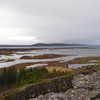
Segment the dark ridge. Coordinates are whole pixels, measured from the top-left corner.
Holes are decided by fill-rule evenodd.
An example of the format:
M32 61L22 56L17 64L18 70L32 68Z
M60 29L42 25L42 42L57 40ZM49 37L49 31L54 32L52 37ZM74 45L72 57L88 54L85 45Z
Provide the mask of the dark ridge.
M39 43L31 45L34 46L85 46L82 44L71 44L59 43L47 43L49 44L45 43Z

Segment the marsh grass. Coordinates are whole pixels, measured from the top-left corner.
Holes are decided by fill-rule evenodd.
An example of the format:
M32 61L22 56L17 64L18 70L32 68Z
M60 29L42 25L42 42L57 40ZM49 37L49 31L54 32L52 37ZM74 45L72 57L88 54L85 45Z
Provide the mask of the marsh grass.
M100 63L100 57L99 56L97 57L88 57L76 58L65 63L79 64L94 63ZM92 61L94 62L88 62L91 60L96 60L98 62Z

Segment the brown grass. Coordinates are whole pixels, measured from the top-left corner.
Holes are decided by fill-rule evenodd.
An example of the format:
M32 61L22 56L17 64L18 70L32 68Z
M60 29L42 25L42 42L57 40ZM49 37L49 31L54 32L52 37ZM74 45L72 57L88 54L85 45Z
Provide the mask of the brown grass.
M28 66L36 64L47 64L49 65L38 66L38 68L50 66L54 66L59 64L61 62L59 61L48 61L46 62L31 62L18 64L14 65L15 69L19 70L19 69L23 68L27 68L25 67ZM7 69L11 66L7 67L4 67ZM4 69L5 68L0 68L0 70Z
M88 63L92 63L88 61L91 60L96 60L100 59L100 56L95 57L95 56L91 57L85 57L77 58L67 61L66 64L68 63L79 64ZM93 63L94 63L94 62L93 61ZM98 62L97 61L97 63L98 63Z
M52 73L55 68L57 70L55 71L67 72L72 71L74 69L60 67L59 66L57 67L48 67L47 70Z
M49 59L61 57L65 57L69 55L65 55L53 54L42 54L44 55L32 56L23 56L19 59Z

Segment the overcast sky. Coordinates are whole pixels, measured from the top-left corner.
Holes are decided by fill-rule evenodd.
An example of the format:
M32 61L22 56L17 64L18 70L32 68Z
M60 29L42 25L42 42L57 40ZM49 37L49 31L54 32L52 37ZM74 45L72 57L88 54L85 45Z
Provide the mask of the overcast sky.
M38 43L42 42L43 43L73 43L92 44L100 44L100 0L0 0L0 44L25 44L23 45Z

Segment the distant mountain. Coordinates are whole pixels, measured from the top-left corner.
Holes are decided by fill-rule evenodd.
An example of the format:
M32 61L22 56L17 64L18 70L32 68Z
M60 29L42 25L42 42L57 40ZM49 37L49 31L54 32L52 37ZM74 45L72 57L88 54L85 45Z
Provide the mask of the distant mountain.
M81 44L71 44L59 43L47 43L49 44L45 43L39 43L31 45L34 46L84 46Z

